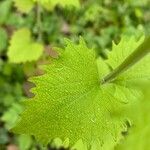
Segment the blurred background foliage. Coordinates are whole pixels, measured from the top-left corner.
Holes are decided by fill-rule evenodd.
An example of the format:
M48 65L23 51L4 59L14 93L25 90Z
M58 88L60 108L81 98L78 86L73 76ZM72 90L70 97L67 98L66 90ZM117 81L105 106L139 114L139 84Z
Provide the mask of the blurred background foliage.
M90 0L70 1L68 6L68 0L64 0L61 4L59 0L54 3L50 2L45 5L39 0L31 3L30 0L0 0L0 150L41 150L43 149L41 145L35 141L33 137L23 135L19 136L11 134L9 130L13 125L22 109L20 103L23 100L27 97L33 97L29 90L33 85L26 81L28 77L33 75L42 74L41 70L38 69L38 65L41 64L46 63L48 56L57 57L55 50L55 46L63 47L64 45L63 39L66 37L71 39L77 43L80 35L84 37L89 47L96 51L97 55L100 55L105 58L106 57L105 53L106 49L110 49L112 44L113 39L116 43L119 41L122 34L130 35L133 34L138 36L137 29L141 32L150 33L150 0ZM11 62L9 58L9 53L8 51L12 49L12 39L15 33L24 28L30 31L32 41L37 42L43 46L43 51L37 59L33 61L25 61L23 60L17 63ZM17 55L22 52L24 52L20 50L15 56L17 59ZM20 39L24 39L24 35L20 35Z

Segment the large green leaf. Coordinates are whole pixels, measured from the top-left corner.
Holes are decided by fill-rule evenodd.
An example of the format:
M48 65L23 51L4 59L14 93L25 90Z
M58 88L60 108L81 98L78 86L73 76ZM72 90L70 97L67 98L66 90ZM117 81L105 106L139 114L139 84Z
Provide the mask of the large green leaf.
M103 76L107 74L110 70L106 62L100 58L96 61L94 51L87 48L82 38L78 46L67 40L67 46L65 50L61 55L59 59L53 61L53 63L43 67L45 74L41 76L34 77L30 79L37 86L31 90L36 96L32 99L24 102L25 110L21 115L21 119L13 129L13 131L17 133L34 135L37 138L44 143L48 143L51 140L57 137L61 138L62 140L69 138L71 145L80 139L89 146L92 145L92 149L98 150L101 149L110 149L114 147L122 137L121 133L126 131L127 127L126 123L128 119L127 112L131 105L133 103L142 96L141 92L137 89L127 85L123 85L116 81L102 85L99 83ZM128 49L132 48L132 45L128 45Z

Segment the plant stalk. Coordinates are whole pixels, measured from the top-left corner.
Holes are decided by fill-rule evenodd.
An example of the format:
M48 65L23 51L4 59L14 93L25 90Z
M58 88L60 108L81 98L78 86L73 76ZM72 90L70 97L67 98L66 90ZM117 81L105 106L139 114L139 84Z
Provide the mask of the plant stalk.
M40 4L39 3L38 1L37 4L37 21L38 35L38 41L41 42L42 42L42 35L43 37L42 28L42 8Z
M147 55L150 51L150 36L148 37L146 37L143 43L130 55L116 68L111 72L107 75L101 80L101 84L104 84L110 82L114 80L122 73L126 71L138 62Z

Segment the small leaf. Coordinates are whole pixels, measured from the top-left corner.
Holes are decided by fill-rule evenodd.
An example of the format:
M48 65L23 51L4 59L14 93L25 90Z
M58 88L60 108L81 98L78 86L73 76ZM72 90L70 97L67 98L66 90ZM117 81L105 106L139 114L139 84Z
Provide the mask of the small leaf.
M15 5L18 9L20 11L24 13L29 13L32 9L34 7L34 3L33 0L13 0L15 4Z
M26 150L30 149L31 146L33 142L31 136L24 135L20 135L18 139L19 147L20 150Z
M24 62L22 63L29 61L34 61L39 59L42 54L43 50L43 45L40 44L35 42L31 39L31 34L29 30L25 28L24 28L22 29L21 29L15 32L12 37L10 41L10 45L8 51L8 57L10 62L15 63L19 63Z
M14 103L8 110L8 111L5 112L1 118L2 121L5 122L5 126L8 130L9 129L13 127L15 122L16 122L17 119L19 114L20 114L21 111L22 113L22 107L18 104Z
M79 0L33 0L40 3L42 4L40 5L43 5L46 9L51 10L53 10L57 4L58 5L59 5L63 7L69 6L73 6L79 8L80 6Z
M80 6L79 0L12 0L15 2L15 6L19 9L18 10L24 13L29 13L35 5L37 1L42 6L48 10L53 10L57 4L58 5L59 5L63 7L69 6L73 6L79 8Z
M10 12L12 4L12 1L8 0L6 0L1 2L0 3L0 25L5 23L8 19Z

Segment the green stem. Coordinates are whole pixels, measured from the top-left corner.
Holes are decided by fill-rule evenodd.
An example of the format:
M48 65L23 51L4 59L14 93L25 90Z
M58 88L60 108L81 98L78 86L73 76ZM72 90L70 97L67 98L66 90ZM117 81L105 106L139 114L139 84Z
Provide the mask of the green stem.
M117 77L122 73L130 68L135 64L138 62L147 55L150 51L150 36L148 37L146 37L143 43L130 55L116 68L110 73L104 77L101 81L101 84L104 84L109 82L113 80Z
M38 35L38 41L41 42L42 42L42 35L43 37L42 28L42 8L40 4L38 2L37 4L37 21Z

